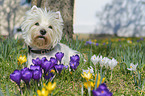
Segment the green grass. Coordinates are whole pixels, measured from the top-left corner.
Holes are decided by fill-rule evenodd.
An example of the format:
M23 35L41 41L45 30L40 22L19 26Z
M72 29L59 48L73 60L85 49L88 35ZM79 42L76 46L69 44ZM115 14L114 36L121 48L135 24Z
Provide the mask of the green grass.
M63 71L59 76L58 73L54 79L55 82L57 82L57 86L54 91L52 95L61 96L80 96L81 94L81 86L85 80L81 77L82 71L82 69L86 69L90 66L94 67L90 59L92 55L102 55L103 57L114 58L119 62L117 66L113 69L113 73L112 80L110 80L111 73L111 69L109 69L103 68L103 72L105 72L105 82L108 87L113 94L115 96L119 96L123 95L128 96L132 95L133 96L140 96L140 95L144 96L145 94L144 82L145 72L145 55L144 57L145 49L145 42L143 39L139 42L136 41L141 38L119 38L122 41L118 41L118 38L109 39L103 39L103 38L97 41L93 41L99 43L99 46L93 45L85 45L85 41L81 41L77 39L68 41L67 40L63 38L61 42L66 44L72 48L73 49L77 50L82 53L87 61L86 64L81 58L80 64L76 71L71 73L67 70ZM27 55L27 47L24 45L23 40L6 39L2 38L0 42L0 79L0 96L4 95L9 96L19 96L20 94L19 89L15 82L12 82L9 77L9 76L15 69L19 69L19 70L25 67L27 65L22 65L18 66L17 62L17 58L21 55ZM42 86L43 87L42 83L49 82L43 79L39 82L41 86L36 86L34 81L32 79L30 82L30 88L27 88L23 81L21 84L21 87L23 92L23 96L30 96L37 95L37 89L41 90ZM126 69L130 66L130 63L138 64L137 70L139 74L130 72L130 71ZM131 43L127 43L127 40L133 40L133 42ZM100 66L97 66L97 70L100 70ZM85 90L84 96L86 96L87 92ZM104 41L107 44L103 45Z

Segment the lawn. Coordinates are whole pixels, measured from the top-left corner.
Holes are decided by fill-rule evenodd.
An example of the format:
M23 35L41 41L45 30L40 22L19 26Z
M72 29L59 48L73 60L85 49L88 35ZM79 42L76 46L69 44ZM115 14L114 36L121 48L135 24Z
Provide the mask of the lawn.
M41 78L38 82L32 79L30 80L29 85L29 87L27 83L27 86L21 79L20 87L13 81L10 78L10 74L14 72L15 68L16 69L20 70L26 67L26 63L19 64L18 61L18 57L26 55L27 57L27 47L28 46L24 45L23 40L6 39L2 38L0 41L0 79L0 96L6 95L7 96L20 96L18 95L27 96L36 96L38 95L37 90L42 90L43 87L46 87L42 84L46 84L51 81L52 81L52 83L56 82L56 86L51 95L60 96L65 96L63 95L72 96L79 96L83 94L85 96L89 96L89 92L87 88L85 87L84 83L88 82L89 81L95 83L93 88L90 90L93 90L95 87L97 83L94 82L98 81L95 78L95 74L101 74L100 75L102 81L104 77L105 78L104 82L107 86L107 87L111 93L112 92L114 96L144 96L145 94L145 59L144 52L145 54L145 39L143 38L132 38L115 37L111 38L104 38L97 40L98 39L88 40L78 40L76 37L76 40L72 40L68 41L64 38L60 41L63 43L78 51L82 54L85 59L80 58L79 64L76 70L63 69L61 73L54 72L55 76L53 79L49 80L45 80L43 76L43 74ZM105 66L105 65L101 67L101 63L99 62L98 61L96 65L94 65L91 58L93 55L100 56L109 58L111 61L114 57L116 61L117 59L117 65L111 70L110 66ZM83 78L84 73L85 74L82 69L86 70L92 66L94 72L90 74L94 74L87 82L85 78ZM128 70L128 68L131 68L131 63L136 64L138 64L135 70ZM99 75L96 78L98 77L99 79ZM20 90L21 87L21 92Z

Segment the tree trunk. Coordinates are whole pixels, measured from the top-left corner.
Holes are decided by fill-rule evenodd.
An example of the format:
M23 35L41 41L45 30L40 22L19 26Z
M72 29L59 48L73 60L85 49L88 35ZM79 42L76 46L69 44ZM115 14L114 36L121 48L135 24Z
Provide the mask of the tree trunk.
M66 35L67 38L72 38L73 32L73 16L74 4L74 0L32 0L32 6L35 5L39 7L46 8L44 7L48 8L53 11L60 11L64 22L64 27L63 31L64 35Z

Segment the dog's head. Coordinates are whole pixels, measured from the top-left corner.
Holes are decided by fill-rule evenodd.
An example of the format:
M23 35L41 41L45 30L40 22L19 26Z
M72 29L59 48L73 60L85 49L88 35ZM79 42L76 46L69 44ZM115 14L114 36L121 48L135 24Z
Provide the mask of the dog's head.
M62 33L63 27L63 22L62 18L60 14L60 12L57 12L47 11L45 7L45 9L38 8L35 6L34 6L30 9L32 10L27 11L26 14L24 21L21 26L23 33L23 37L25 41L26 44L37 49L49 49L55 47L58 42L60 42L62 35L63 31Z

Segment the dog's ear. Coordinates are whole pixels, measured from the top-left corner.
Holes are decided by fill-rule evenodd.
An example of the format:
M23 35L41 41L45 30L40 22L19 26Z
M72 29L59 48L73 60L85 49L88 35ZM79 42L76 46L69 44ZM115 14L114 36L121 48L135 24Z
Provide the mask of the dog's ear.
M34 12L39 9L37 7L35 4L31 9L32 12Z
M62 19L60 11L57 11L56 14L56 19Z
M56 11L58 12L54 12L56 13L55 18L61 21L62 23L63 21L60 11Z

